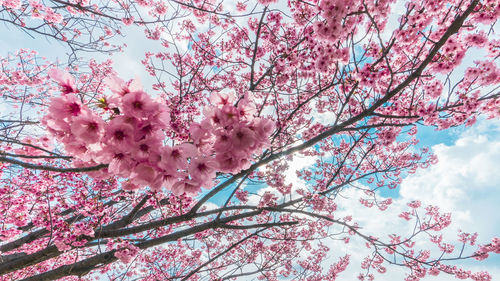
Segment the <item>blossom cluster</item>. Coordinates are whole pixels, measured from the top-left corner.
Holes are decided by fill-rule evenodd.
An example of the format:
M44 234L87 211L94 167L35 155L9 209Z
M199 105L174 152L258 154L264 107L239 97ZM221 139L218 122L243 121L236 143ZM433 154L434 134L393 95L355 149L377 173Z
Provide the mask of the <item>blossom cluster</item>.
M324 46L318 45L317 53L320 54L316 60L315 65L316 69L322 72L326 72L331 64L335 62L340 62L345 65L349 63L349 52L348 48L337 49L331 44L327 44Z
M496 238L493 238L491 243L484 245L480 245L478 250L474 253L475 258L478 260L482 260L486 259L489 255L490 252L493 252L497 254L500 254L500 238L498 237L494 237Z
M119 245L116 245L120 248L114 253L114 256L126 264L131 262L137 255L139 251L139 248L125 241L123 242L117 244ZM108 243L108 247L112 246L113 243Z
M204 120L200 123L196 123L191 126L190 131L195 144L200 150L208 154L216 155L214 160L220 171L230 173L235 173L250 167L252 154L257 151L265 148L269 146L269 137L274 130L274 122L267 118L255 117L257 110L255 104L251 102L247 96L237 101L233 95L221 93L211 97L211 105L204 109ZM236 106L232 105L236 102Z
M401 129L396 127L394 128L388 128L380 130L376 135L378 136L378 141L382 144L386 146L391 144L395 141L396 141L397 136L400 134L401 130Z
M344 18L348 13L356 11L359 7L352 1L324 0L318 5L319 13L325 20L315 22L314 26L315 36L320 42L315 43L315 51L317 54L315 62L315 69L322 72L327 72L329 67L332 63L339 62L347 65L349 61L349 48L338 48L337 42L342 38L341 34L350 28L343 26L348 23L343 23ZM353 21L347 24L352 25Z
M78 93L74 78L68 73L52 69L49 74L61 87L62 96L53 98L48 109L49 114L44 117L43 123L51 134L64 145L66 152L84 165L108 164L107 173L129 179L122 184L123 189L134 190L148 185L154 191L158 191L165 187L177 195L196 195L202 187L210 187L217 172L236 173L249 167L253 155L257 150L266 148L269 144L268 138L274 129L274 124L270 119L254 117L257 107L246 98L240 99L234 106L235 98L227 94L215 94L211 100L212 104L204 109L204 120L199 123L193 123L190 128L191 136L193 141L170 146L165 144L165 131L169 129L170 119L170 110L143 91L136 81L125 82L116 77L108 78L107 84L113 95L99 99L97 106L104 110L105 114L98 114L83 102Z
M466 46L454 38L450 38L443 47L440 54L437 54L434 59L435 59L435 63L432 67L432 71L433 70L439 73L448 73L461 64L462 61L465 56Z
M495 85L500 82L500 70L493 61L475 61L476 66L467 68L464 79L460 86L464 88L470 87L473 83L476 83L483 86Z
M339 38L343 28L342 20L348 13L357 11L360 7L356 1L352 0L324 0L320 2L319 8L321 16L326 20L324 21L319 21L315 23L315 30L317 35L321 38L326 40L337 41Z
M46 6L42 3L38 1L34 0L29 0L29 5L31 9L31 18L36 19L40 19L44 20L49 23L60 24L63 20L63 16L60 14L54 11L54 9ZM23 5L22 1L18 0L3 0L5 1L0 1L0 5L8 9L13 13L15 13L14 10L23 10Z

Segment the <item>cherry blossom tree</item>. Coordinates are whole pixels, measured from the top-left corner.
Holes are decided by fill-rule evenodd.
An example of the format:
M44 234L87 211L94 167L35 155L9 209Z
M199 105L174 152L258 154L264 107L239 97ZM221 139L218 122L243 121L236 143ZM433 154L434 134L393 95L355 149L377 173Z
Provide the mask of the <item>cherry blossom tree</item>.
M250 280L336 280L349 265L350 253L334 242L363 241L372 253L362 262L358 280L371 280L399 265L407 270L406 280L419 280L425 276L443 274L461 279L492 280L487 272L473 272L458 265L466 259L484 260L492 253L500 253L500 238L493 238L489 244L476 245L478 234L460 232L456 241L445 241L441 233L451 222L451 215L419 201L408 202L407 209L392 219L406 221L412 232L388 234L369 233L351 216L343 216L336 199L350 189L361 191L351 204L373 209L374 216L384 216L391 207L392 198L381 196L380 190L397 189L405 176L439 161L427 148L418 146L417 131L425 125L441 130L459 126L472 126L478 118L500 117L499 67L500 42L493 31L500 12L500 3L492 0L414 1L304 0L243 2L169 0L113 1L40 1L0 0L0 16L6 26L42 38L64 43L68 51L65 64L56 63L32 50L24 49L1 55L0 94L5 111L0 118L0 208L2 216L0 234L0 280L139 280ZM144 29L145 40L161 47L159 52L148 50L140 60L154 83L143 86L133 73L123 78L113 66L113 54L126 49L128 40L139 40L126 34ZM290 163L312 158L314 163L296 171ZM300 181L291 183L285 175L291 170Z

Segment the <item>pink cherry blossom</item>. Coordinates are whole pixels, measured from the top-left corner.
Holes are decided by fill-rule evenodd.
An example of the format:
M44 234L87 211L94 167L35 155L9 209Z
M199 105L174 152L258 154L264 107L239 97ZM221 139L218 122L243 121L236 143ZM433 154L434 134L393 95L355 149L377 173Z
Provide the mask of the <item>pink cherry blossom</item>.
M69 73L56 68L51 68L48 73L50 78L58 82L62 89L61 92L64 94L74 93L78 93L78 89L76 87L75 81L74 77L69 74Z
M118 250L114 254L117 258L121 260L121 262L126 263L124 264L130 263L133 258L138 254L139 250L137 247L128 243L121 243Z
M131 171L133 167L133 163L129 157L125 153L117 152L112 155L111 161L109 162L109 166L108 170L112 173L123 177L128 177L131 173Z
M119 117L112 120L106 128L105 138L108 143L115 146L121 150L126 149L131 143L133 139L134 133L133 126L129 123L127 119Z
M175 195L180 195L184 194L191 195L197 194L201 189L200 184L195 181L185 178L181 180L172 185L171 190Z
M53 98L50 106L48 110L53 116L50 117L53 119L63 119L72 117L77 116L81 113L83 107L80 101L76 95L72 94L68 94L60 97Z
M191 160L188 169L188 171L194 181L200 183L201 185L205 185L205 183L209 183L215 176L215 174L217 167L217 163L212 159L205 157L196 157Z
M137 91L126 94L123 98L122 106L124 114L130 115L139 119L149 117L152 113L156 111L158 107L145 92L141 91Z
M89 113L85 113L73 119L73 121L71 124L71 131L75 136L83 141L87 144L95 143L101 140L104 130L104 122L99 117L93 116Z
M131 92L143 91L142 90L142 86L139 80L137 79L131 80L128 82L126 82L118 77L114 75L113 75L109 77L106 77L105 82L108 86L112 92L118 96L123 96Z
M216 93L210 97L210 100L211 104L218 108L222 107L226 105L233 105L233 104L235 100L234 96L230 93L226 93L218 92L220 93Z
M156 181L157 173L153 167L147 164L141 163L134 167L131 173L132 183L142 186L146 186Z
M246 127L238 126L232 130L231 137L231 142L233 147L238 150L245 150L250 148L255 145L256 139L255 133L250 129Z

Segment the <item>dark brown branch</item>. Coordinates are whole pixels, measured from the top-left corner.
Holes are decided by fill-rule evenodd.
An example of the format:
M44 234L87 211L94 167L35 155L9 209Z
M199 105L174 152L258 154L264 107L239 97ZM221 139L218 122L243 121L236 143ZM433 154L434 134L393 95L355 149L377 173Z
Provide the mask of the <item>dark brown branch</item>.
M266 5L262 14L256 33L256 37L253 52L250 69L251 73L250 74L250 91L253 91L255 87L254 81L255 69L256 57L258 49L258 45L260 34L261 29L267 9Z
M95 166L76 168L61 168L50 166L44 165L40 165L28 163L13 159L1 156L0 157L0 162L3 162L12 164L20 166L25 168L37 170L41 170L57 172L85 172L96 171L105 168L109 167L108 166L107 164L100 164Z

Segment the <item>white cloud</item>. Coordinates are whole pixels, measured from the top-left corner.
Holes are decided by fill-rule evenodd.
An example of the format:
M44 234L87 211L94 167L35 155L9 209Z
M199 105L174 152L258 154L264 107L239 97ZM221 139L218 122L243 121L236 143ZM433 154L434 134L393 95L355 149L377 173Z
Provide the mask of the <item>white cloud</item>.
M304 180L299 178L296 172L308 167L312 166L316 161L316 157L309 156L305 156L298 154L293 156L293 160L288 162L288 169L284 172L285 180L285 184L292 184L292 188L291 192L292 198L296 198L299 195L295 192L301 188L306 189L307 184ZM281 194L277 189L273 187L268 186L258 190L257 195L253 195L249 196L248 201L248 205L258 205L261 197L265 192L270 192L274 194L279 198L283 198ZM289 199L288 195L286 199Z
M431 148L438 157L440 162L426 169L419 170L405 179L400 188L400 197L394 200L389 209L383 212L378 211L376 207L364 208L357 200L363 196L363 191L353 188L345 189L336 201L340 209L334 214L337 219L350 214L354 221L359 223L364 234L373 235L387 241L389 234L395 233L407 238L412 233L414 226L413 222L408 222L398 217L400 213L409 209L407 203L414 200L421 200L423 205L439 205L441 212L452 212L452 224L442 232L445 243L456 243L457 249L452 255L458 254L458 230L479 234L478 242L482 244L487 243L500 233L500 213L498 207L500 196L497 191L500 180L499 168L500 164L500 122L483 120L464 131L453 145L437 144ZM352 238L350 244L345 244L341 241L333 241L327 245L331 248L330 258L325 264L325 269L329 266L328 262L336 262L340 256L351 254L351 264L340 276L340 280L357 280L357 276L361 272L360 265L364 258L373 252L366 248L364 240ZM287 183L294 183L294 190L308 184L296 176L296 171L314 165L315 157L294 157L285 173ZM488 271L494 280L500 278L500 268L494 261L478 262L472 259L461 263L464 269L474 272ZM388 270L386 274L375 273L377 280L403 280L408 273L404 267L385 265ZM435 257L439 254L439 249L428 241L428 236L422 236L416 239L418 249L432 249ZM438 277L428 276L421 281L441 281L455 279L450 275L441 273ZM266 191L277 192L269 187L257 191L260 195ZM471 253L476 250L476 246L469 246L467 253ZM254 203L258 202L258 196L250 196Z
M455 216L450 230L456 230L460 228L467 232L478 232L480 236L488 240L499 233L500 215L498 208L498 203L500 199L498 192L500 177L499 169L500 165L500 138L495 139L487 135L488 131L498 131L498 123L488 127L481 123L477 128L466 131L460 139L452 146L438 145L433 147L433 150L439 158L440 163L407 178L401 186L401 194L404 200L419 198L424 202L440 206L442 210L452 212Z
M500 197L498 190L500 182L500 145L499 122L481 121L476 126L465 131L459 138L454 145L439 144L432 147L433 152L438 156L439 162L435 165L408 176L403 182L400 188L400 197L396 199L389 209L384 212L376 211L376 207L366 208L357 202L362 192L353 188L345 190L343 194L345 198L338 197L339 210L336 214L337 218L347 215L352 215L354 221L359 223L364 234L374 235L387 241L387 234L397 233L403 236L408 235L413 229L413 224L397 217L402 211L408 211L407 202L414 200L421 200L423 206L430 205L439 205L441 212L452 212L452 224L442 232L445 242L455 243L459 246L457 239L458 229L472 233L479 232L478 243L487 243L500 234L500 214L498 204ZM347 270L341 275L341 279L354 280L360 271L360 265L364 257L370 254L372 250L365 248L365 241L360 239L352 239L349 245L334 242L330 245L336 257L347 253L351 254L351 263ZM492 276L493 280L500 280L500 266L492 262L478 262L474 260L468 260L461 263L465 269L473 272L488 271ZM403 280L407 272L404 268L396 266L387 266L388 270L384 275L376 275L377 280ZM428 247L439 252L438 248L429 242L427 237L422 236L417 242L417 246ZM421 280L430 281L453 280L452 276L445 274L441 274L437 277L429 276ZM468 253L473 252L477 247L471 246ZM492 254L492 258L499 259Z

